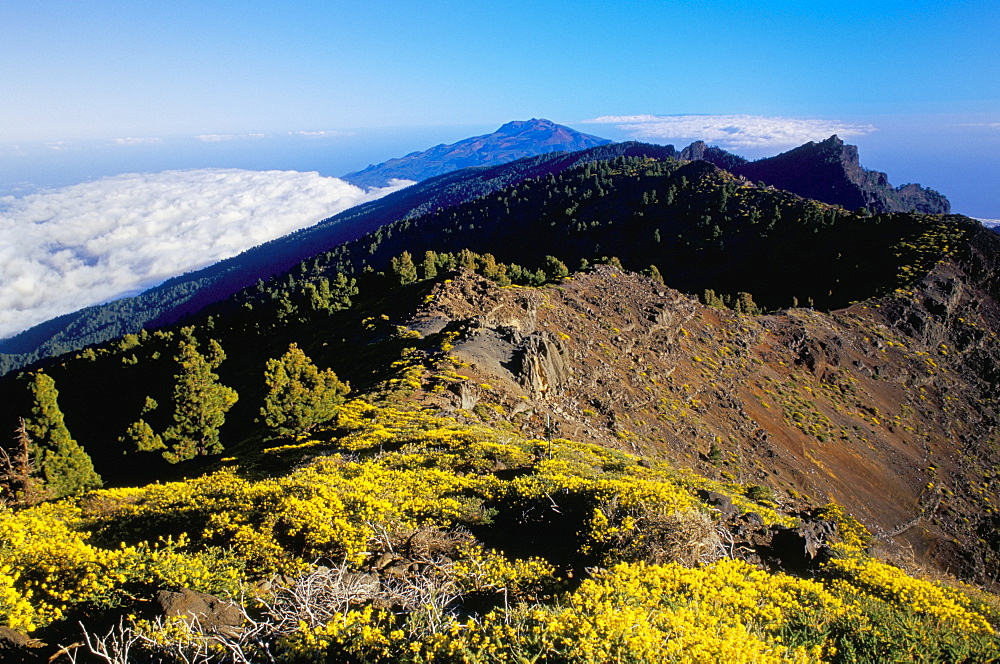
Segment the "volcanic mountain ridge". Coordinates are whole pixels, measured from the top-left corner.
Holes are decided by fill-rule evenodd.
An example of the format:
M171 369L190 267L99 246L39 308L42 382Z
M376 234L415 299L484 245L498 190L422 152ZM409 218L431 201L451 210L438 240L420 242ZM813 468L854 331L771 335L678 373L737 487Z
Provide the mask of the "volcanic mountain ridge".
M877 534L884 554L905 565L935 567L984 584L994 583L1000 557L995 496L1000 450L995 432L998 414L993 396L1000 366L1000 347L993 332L1000 319L994 296L979 286L972 266L944 261L912 289L827 314L798 307L758 318L704 305L653 280L604 265L544 289L502 288L469 272L435 286L422 306L400 323L423 337L445 335L461 377L442 383L429 378L421 398L426 405L514 426L528 435L562 437L665 458L706 475L767 486L788 511L816 502L837 501Z

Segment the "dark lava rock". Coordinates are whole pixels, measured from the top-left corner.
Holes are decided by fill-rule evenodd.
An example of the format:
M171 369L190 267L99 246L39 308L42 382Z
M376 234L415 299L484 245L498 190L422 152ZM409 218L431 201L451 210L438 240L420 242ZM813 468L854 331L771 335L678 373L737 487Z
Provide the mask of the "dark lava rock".
M209 594L194 591L183 587L178 593L164 590L157 593L156 602L165 617L181 617L190 621L197 620L200 625L206 632L222 630L226 628L239 627L243 622L243 615L239 607L235 603L219 599Z

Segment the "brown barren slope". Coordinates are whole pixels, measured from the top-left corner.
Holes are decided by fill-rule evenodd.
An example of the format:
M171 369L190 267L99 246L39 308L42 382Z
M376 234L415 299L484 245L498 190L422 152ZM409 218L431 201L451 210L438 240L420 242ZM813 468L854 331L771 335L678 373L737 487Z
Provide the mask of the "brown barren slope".
M644 277L605 265L544 289L501 287L471 273L438 285L406 325L422 334L451 333L456 370L451 376L425 377L425 403L492 421L509 420L517 429L539 436L566 437L663 457L704 474L766 485L787 509L836 501L876 533L884 554L912 566L931 566L983 584L994 583L998 562L996 476L1000 463L990 382L984 379L997 359L997 308L991 296L970 286L970 276L954 263L941 263L915 289L827 314L802 308L756 317L713 308Z

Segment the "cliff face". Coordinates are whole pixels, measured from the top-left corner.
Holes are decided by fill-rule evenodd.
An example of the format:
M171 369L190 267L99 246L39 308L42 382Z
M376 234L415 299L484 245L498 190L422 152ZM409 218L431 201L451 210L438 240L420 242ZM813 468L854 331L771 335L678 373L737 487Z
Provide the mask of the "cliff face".
M849 210L865 207L874 212L903 212L950 213L950 204L946 197L936 191L924 188L917 184L908 184L895 188L891 186L885 173L866 170L860 166L857 146L848 145L835 135L819 143L812 142L773 157L738 165L731 169L736 174L792 192L804 197L840 205Z
M858 147L846 144L835 135L821 142L810 142L781 154L753 162L698 140L675 154L678 159L707 162L753 181L761 181L768 185L791 192L803 197L841 206L850 211L864 207L875 213L892 212L950 213L950 202L943 194L916 184L907 184L894 188L889 182L887 174L864 169L860 164Z
M704 141L696 141L681 151L677 157L683 160L699 160L709 162L722 169L734 172L739 168L748 163L746 159L714 146L709 147Z
M899 186L895 189L902 211L913 210L926 213L950 213L950 203L944 195L932 189L922 187L918 184L911 183Z
M454 356L469 366L461 371L466 380L444 392L424 394L427 404L447 409L474 409L480 416L505 420L528 434L561 436L663 457L704 474L770 486L787 507L836 500L880 537L880 547L900 562L935 566L983 583L1000 562L995 493L1000 452L994 432L999 417L993 397L1000 378L1000 347L993 332L1000 324L994 293L981 286L988 267L971 253L962 261L943 263L911 291L828 314L801 308L755 318L709 307L644 277L603 266L548 289L499 288L471 273L439 286L407 324L423 333L454 332Z

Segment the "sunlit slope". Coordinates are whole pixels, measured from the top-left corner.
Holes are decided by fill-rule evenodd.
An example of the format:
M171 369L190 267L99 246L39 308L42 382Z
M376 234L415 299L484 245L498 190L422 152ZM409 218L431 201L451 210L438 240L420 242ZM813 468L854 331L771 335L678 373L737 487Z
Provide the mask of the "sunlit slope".
M193 654L207 638L220 661L236 661L234 654L288 661L611 661L824 661L985 660L1000 655L995 628L1000 615L972 591L911 578L861 552L870 536L832 505L807 518L829 518L833 533L808 578L764 571L740 559L758 554L733 541L736 528L792 526L800 520L776 513L775 504L748 485L708 480L657 461L564 440L539 440L410 409L379 406L358 399L343 406L334 427L309 438L262 450L259 456L189 481L93 492L79 498L0 515L0 603L8 626L42 635L82 617L85 623L112 606L135 611L158 590L187 588L234 599L241 608L243 630L209 633L180 621L137 623L126 630L135 658ZM732 507L725 518L704 500L725 496Z

